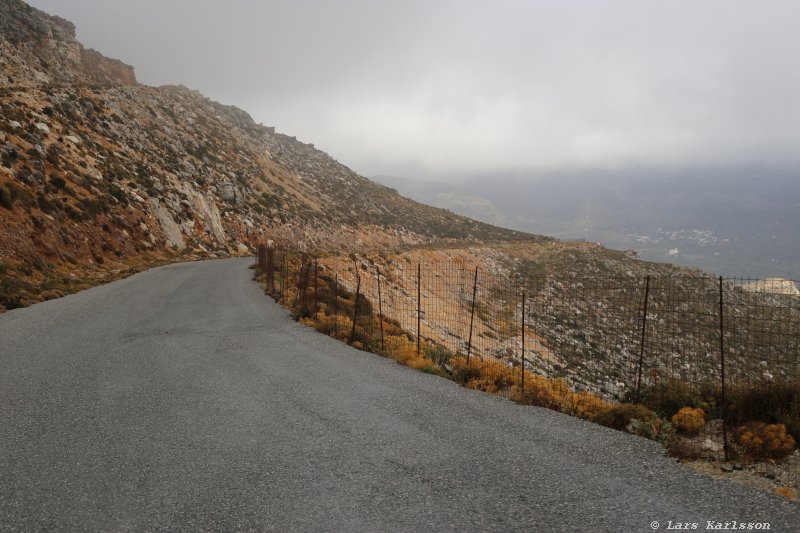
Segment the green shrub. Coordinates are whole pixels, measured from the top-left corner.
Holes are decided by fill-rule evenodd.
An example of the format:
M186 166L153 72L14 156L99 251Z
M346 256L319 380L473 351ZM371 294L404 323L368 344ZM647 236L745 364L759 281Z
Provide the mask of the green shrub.
M657 385L645 388L642 392L641 403L656 412L660 416L668 420L684 407L702 408L706 412L710 412L712 407L716 405L718 392L711 383L701 385L697 387L690 387L686 382L676 379L667 379Z
M8 276L0 276L0 306L4 307L7 309L14 309L21 306L21 296L22 284L15 278Z
M124 206L127 206L129 203L127 196L123 190L115 185L111 184L109 188L109 193Z
M674 426L670 423L658 417L647 420L636 419L632 421L631 428L632 433L658 442L664 445L668 445L674 438L676 433Z
M55 188L59 190L63 190L66 186L66 182L61 176L55 175L50 178L50 182Z
M460 359L455 361L454 368L452 374L452 378L456 383L465 384L472 381L477 380L481 377L482 373L480 364L473 361L472 364L467 364L466 359L462 360Z
M64 208L66 215L76 222L80 222L88 219L87 215L82 211L68 204Z
M427 345L425 348L425 357L440 365L446 365L455 354L443 346L439 345Z
M13 206L13 202L11 193L9 189L4 185L0 185L0 206L1 206L9 210L11 210Z
M63 204L60 199L56 198L50 198L40 193L36 199L37 204L40 210L46 213L54 213L63 210Z
M57 145L51 145L46 152L46 160L55 167L58 168L60 161L60 154Z

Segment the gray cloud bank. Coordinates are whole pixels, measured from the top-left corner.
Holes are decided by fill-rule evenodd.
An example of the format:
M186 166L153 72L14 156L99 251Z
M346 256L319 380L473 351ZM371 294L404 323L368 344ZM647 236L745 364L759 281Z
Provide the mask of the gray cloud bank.
M765 164L798 164L800 157L800 31L800 2L767 0L575 1L386 1L126 0L31 0L32 5L76 22L83 43L134 65L141 82L148 84L182 83L221 101L247 109L257 120L315 144L362 173L431 176L567 168Z

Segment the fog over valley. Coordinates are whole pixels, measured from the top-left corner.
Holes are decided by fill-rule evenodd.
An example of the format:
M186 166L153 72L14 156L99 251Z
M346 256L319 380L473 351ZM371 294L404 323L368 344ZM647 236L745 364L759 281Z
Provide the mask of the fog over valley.
M531 176L510 174L474 176L467 180L433 182L379 175L375 179L414 199L487 222L561 238L596 241L614 249L636 249L642 259L692 266L727 276L800 278L800 240L796 237L800 223L800 171L792 168L700 168L681 170L630 169L626 170L563 171Z

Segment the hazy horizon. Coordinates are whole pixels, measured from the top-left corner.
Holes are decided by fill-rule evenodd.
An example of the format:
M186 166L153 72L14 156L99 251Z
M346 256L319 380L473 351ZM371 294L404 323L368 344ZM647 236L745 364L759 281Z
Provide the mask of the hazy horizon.
M611 247L640 249L643 258L687 264L727 274L800 277L800 249L796 245L800 191L793 183L800 178L800 107L796 103L800 83L800 32L795 31L800 2L608 0L514 1L371 2L364 0L280 2L179 0L169 2L113 0L31 0L32 5L75 22L81 43L134 66L139 81L148 85L181 84L247 111L256 120L318 147L361 174L395 186L409 197L498 225L565 238L596 240Z
M522 176L495 174L452 183L416 180L393 176L372 176L378 181L413 199L486 222L514 229L552 236L562 239L595 241L614 249L636 249L644 260L675 263L733 277L779 277L800 280L800 241L796 238L800 223L800 172L793 168L706 168L668 171L649 169L650 175L643 169L603 174L591 171L536 176L534 183Z
M789 1L758 2L720 0L707 2L604 1L406 2L252 2L84 0L32 0L29 4L74 22L82 44L133 65L142 84L184 84L224 103L243 108L257 120L317 146L360 173L455 181L469 175L591 169L617 172L639 167L679 168L730 165L796 165L800 162L799 107L794 103L800 88L800 36L793 22L800 18L800 4Z

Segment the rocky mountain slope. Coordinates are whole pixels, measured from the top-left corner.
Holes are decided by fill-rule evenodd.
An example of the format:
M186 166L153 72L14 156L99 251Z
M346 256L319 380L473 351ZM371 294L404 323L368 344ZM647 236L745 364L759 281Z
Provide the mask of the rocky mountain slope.
M82 283L177 256L248 254L254 243L265 238L287 242L306 250L367 248L452 242L511 240L540 241L544 238L494 227L408 200L392 190L360 176L313 146L254 122L244 111L212 101L185 87L149 87L138 84L132 67L85 48L76 40L74 24L44 13L18 0L1 0L0 7L0 221L0 310L73 290Z

